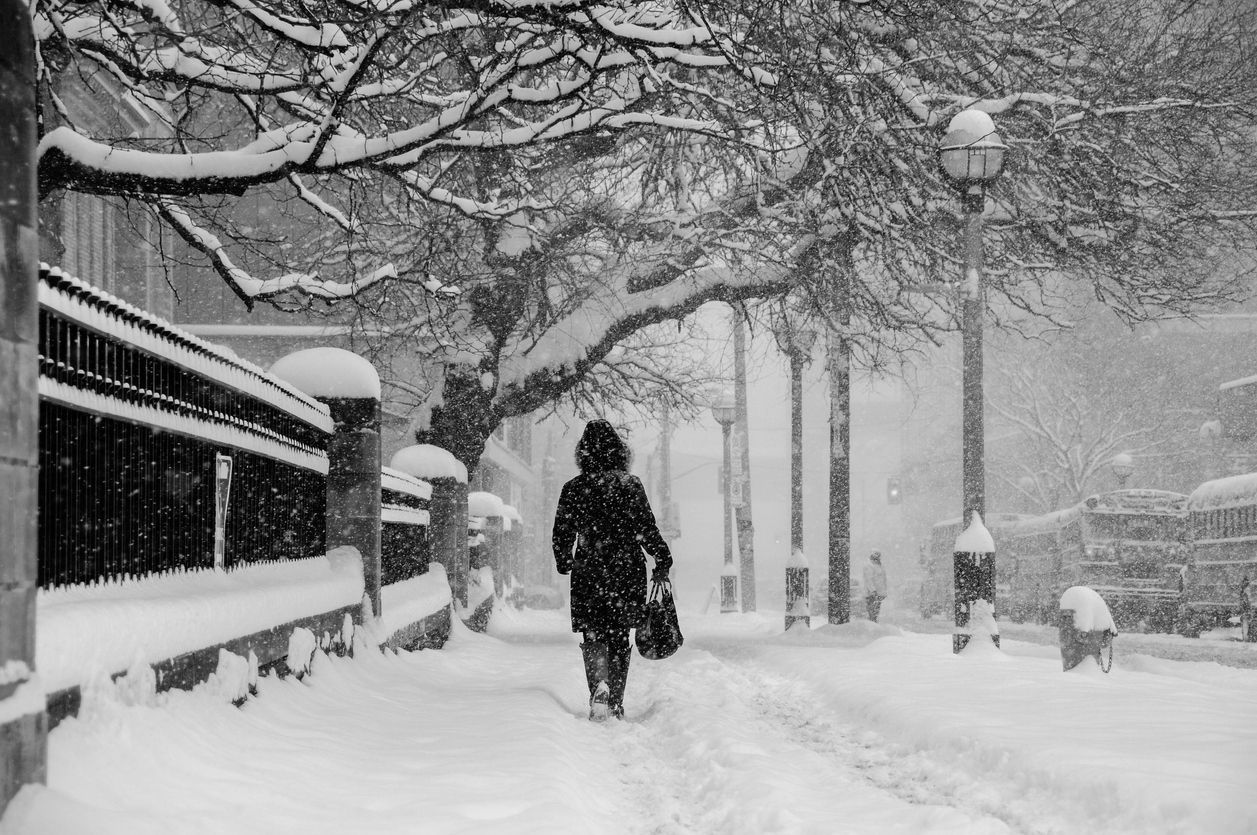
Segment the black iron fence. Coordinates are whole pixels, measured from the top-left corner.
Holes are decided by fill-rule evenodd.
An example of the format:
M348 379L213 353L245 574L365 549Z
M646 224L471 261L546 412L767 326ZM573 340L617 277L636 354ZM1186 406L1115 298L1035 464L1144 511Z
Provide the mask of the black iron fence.
M381 584L388 585L426 573L433 558L431 539L429 535L432 487L426 482L391 468L382 468L381 489Z
M318 555L324 552L328 439L333 428L326 407L252 366L52 267L40 269L40 367L39 584L44 587L169 570Z

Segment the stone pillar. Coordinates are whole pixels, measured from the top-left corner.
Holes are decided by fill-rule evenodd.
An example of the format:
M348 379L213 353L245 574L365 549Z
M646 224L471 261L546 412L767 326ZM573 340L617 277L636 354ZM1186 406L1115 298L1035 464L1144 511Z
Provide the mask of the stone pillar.
M490 566L493 573L495 592L496 596L501 597L506 593L507 556L505 552L505 536L503 528L503 518L499 516L487 516L485 520L483 531L485 538L486 563Z
M513 580L520 589L520 599L515 601L517 605L522 598L523 588L526 584L524 574L524 565L522 545L523 527L522 522L515 518L503 516L503 526L510 524L510 529L503 532L502 539L504 578L508 595Z
M365 591L371 602L374 616L380 615L381 557L381 460L379 399L370 398L320 398L328 406L336 428L328 447L329 468L327 487L326 550L345 545L356 547L362 555Z
M454 600L464 608L468 602L468 584L469 562L467 523L467 484L454 478L428 478L433 490L430 506L430 517L429 534L434 560L445 566Z
M34 56L29 9L24 2L0 0L0 281L0 467L0 539L5 545L0 551L0 671L0 715L7 717L0 725L0 815L22 784L45 781L46 718L43 693L34 675L37 573L38 398L37 387L37 218Z

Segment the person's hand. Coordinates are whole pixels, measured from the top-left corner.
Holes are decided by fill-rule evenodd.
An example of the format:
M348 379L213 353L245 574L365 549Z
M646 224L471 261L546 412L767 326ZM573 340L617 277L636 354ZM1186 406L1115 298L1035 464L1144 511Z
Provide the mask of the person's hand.
M661 584L668 582L670 582L669 567L662 567L656 566L652 571L651 579L652 583Z

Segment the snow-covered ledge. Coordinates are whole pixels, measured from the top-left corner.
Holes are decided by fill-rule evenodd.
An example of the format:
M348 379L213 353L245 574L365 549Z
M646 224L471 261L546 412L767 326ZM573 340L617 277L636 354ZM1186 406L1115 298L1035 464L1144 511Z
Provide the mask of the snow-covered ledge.
M88 682L101 675L116 675L138 664L153 665L309 618L361 606L364 594L362 560L356 549L342 546L321 557L245 566L228 571L209 569L153 575L119 581L41 590L37 600L36 673L49 696Z
M430 563L427 573L396 583L381 587L382 613L375 623L380 645L407 648L418 645L437 646L443 644L449 633L449 617L452 600L451 588L444 566L438 563Z

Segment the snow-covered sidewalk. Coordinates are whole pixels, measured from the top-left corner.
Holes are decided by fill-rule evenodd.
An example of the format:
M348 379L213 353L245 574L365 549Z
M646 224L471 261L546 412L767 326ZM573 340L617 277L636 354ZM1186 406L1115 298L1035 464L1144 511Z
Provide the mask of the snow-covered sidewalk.
M1251 832L1257 830L1257 672L1122 654L1108 677L1091 665L1063 674L1056 649L1006 640L1004 651L952 656L949 638L863 622L782 634L777 616L682 614L688 643L675 658L655 663L634 656L626 700L628 721L600 726L587 722L577 638L567 630L565 612L498 612L487 637L457 627L445 650L396 655L365 652L355 659L317 657L312 675L302 681L263 678L259 697L235 709L212 690L139 697L132 691L92 693L79 718L65 721L50 736L49 786L26 788L0 823L4 835L96 833L584 833Z

